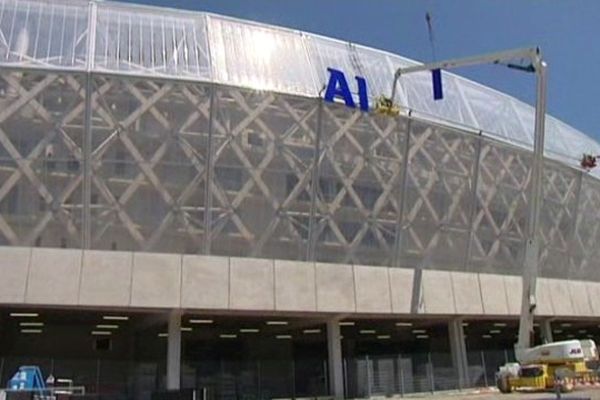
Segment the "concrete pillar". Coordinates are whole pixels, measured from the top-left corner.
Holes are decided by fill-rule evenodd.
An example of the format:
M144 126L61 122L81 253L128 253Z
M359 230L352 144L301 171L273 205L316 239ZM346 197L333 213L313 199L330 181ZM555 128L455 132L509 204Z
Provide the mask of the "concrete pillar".
M551 320L549 319L545 319L540 321L540 326L542 341L545 343L549 343L553 342L553 335L552 331Z
M344 399L344 385L342 353L340 331L339 322L336 318L327 322L327 334L328 356L329 386L331 396L336 399Z
M181 315L180 311L172 311L169 316L168 327L168 337L167 360L167 390L179 390L180 388L181 349Z
M453 366L457 372L459 388L464 388L469 385L468 366L467 352L463 327L462 323L463 323L462 319L457 318L450 321L448 327L452 360L453 362Z

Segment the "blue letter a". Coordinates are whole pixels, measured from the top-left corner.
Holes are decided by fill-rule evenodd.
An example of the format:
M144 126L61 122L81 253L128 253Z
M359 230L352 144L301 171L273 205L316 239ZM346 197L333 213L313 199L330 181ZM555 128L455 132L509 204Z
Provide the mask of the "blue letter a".
M346 79L344 75L341 71L331 68L326 68L331 73L325 94L324 99L329 102L334 102L334 97L337 96L341 97L345 101L346 106L350 107L355 108L355 104L350 90Z

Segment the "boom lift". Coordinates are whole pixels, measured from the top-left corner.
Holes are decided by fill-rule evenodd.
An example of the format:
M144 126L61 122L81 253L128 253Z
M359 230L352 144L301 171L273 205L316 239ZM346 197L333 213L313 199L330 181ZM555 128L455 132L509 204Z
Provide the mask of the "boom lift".
M434 99L441 99L441 83L441 69L446 69L485 64L503 65L507 67L536 75L536 98L534 136L534 150L530 204L528 211L527 238L522 279L523 286L518 338L515 348L515 356L518 363L510 363L501 367L497 373L497 386L503 394L519 388L550 389L559 384L562 391L569 391L575 379L592 379L592 371L586 367L586 362L599 359L595 343L590 340L575 340L556 342L532 347L533 327L536 304L536 284L538 273L539 241L539 219L542 190L546 105L546 65L539 48L526 48L464 58L418 65L396 69L390 98L381 98L377 104L377 111L383 114L397 114L399 110L394 104L397 85L401 76L414 72L431 71L434 84ZM523 64L522 60L528 60L530 64ZM522 63L514 63L519 59Z

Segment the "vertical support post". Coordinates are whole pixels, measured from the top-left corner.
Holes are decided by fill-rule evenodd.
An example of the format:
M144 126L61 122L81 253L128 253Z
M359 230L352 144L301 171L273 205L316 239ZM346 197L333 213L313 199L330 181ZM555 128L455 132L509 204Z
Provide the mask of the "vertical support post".
M518 341L515 347L515 356L518 361L522 359L522 352L531 346L531 336L533 332L533 322L536 305L536 287L539 265L539 216L542 197L545 124L546 98L546 63L539 58L535 64L536 76L536 107L534 137L534 157L532 169L532 180L527 230L523 277L523 286Z
M554 341L553 338L552 330L551 321L550 319L545 319L540 321L540 327L542 339L545 343L550 343Z
M370 398L372 394L372 371L370 358L366 354L365 359L366 369L367 389L367 398Z
M428 351L428 356L427 369L429 373L430 387L430 388L432 395L435 391L435 383L434 370L431 357L431 353L429 352Z
M458 386L460 390L468 386L468 366L467 353L462 318L455 318L448 323L448 328L450 340L450 347L453 366L457 374L458 380Z
M348 384L348 372L347 359L345 358L343 358L343 375L344 389L344 393L347 394L349 393Z
M327 322L328 362L330 395L336 399L344 399L342 353L341 344L339 323L338 319L332 319Z
M471 208L469 211L468 239L464 265L464 270L467 271L471 259L474 236L474 226L473 226L476 214L477 206L477 194L479 182L479 178L483 141L483 137L480 132L479 136L477 138L475 153L475 157L472 175L473 183L470 199Z
M167 390L179 390L180 388L181 349L181 314L179 310L174 310L169 314L168 327L167 368Z
M88 51L87 55L86 66L84 112L84 128L82 144L82 171L83 177L82 184L83 202L82 213L82 249L89 249L91 246L91 213L92 165L91 155L92 139L92 120L93 74L96 38L97 16L97 4L94 2L90 2L88 8L88 24L87 47Z
M484 355L483 350L480 351L482 368L483 369L484 385L486 387L488 387L487 371L485 359Z
M100 389L101 369L101 361L98 357L96 365L97 370L96 373L96 383L95 394L96 392L99 396L101 393Z
M209 121L208 122L208 140L207 153L205 158L206 162L205 171L204 216L204 239L202 253L205 254L210 254L211 250L212 234L212 190L214 170L212 153L213 145L213 139L215 112L216 108L216 85L211 85L210 90Z
M398 218L396 228L396 235L394 248L393 267L399 267L401 256L404 229L403 224L407 184L408 180L408 172L410 153L410 143L412 119L409 114L407 125L407 130L403 153L403 160L402 173L400 185L401 190L398 199Z
M311 201L309 218L308 247L307 245L306 260L309 261L314 261L315 257L315 251L317 236L315 231L316 225L316 213L319 178L320 173L321 143L322 129L323 109L324 105L322 99L318 99L317 121L314 156L313 161L311 180Z
M92 103L93 89L92 74L88 72L85 79L85 95L84 128L82 144L82 172L83 176L82 185L82 191L83 195L82 202L83 206L82 211L82 249L89 249L91 246L91 201L92 179L92 162L91 158L92 136Z
M400 382L400 393L401 397L404 397L405 393L404 371L403 368L402 363L402 359L400 354L398 357L399 368Z
M261 383L262 385L261 376L261 365L260 360L257 360L257 389L258 395L257 399L262 399L262 388Z

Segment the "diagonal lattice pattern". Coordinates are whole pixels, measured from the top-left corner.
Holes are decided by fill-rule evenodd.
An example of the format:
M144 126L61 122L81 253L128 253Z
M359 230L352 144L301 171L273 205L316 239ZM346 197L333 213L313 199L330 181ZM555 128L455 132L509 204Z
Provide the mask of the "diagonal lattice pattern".
M526 231L531 155L526 151L454 129L409 117L387 118L301 97L189 82L96 75L62 74L5 70L0 75L0 244L20 245L215 254L460 270L520 274ZM598 181L556 162L546 161L544 175L544 201L541 217L541 274L545 276L579 278L597 276L599 232L596 211L600 198ZM83 188L89 176L89 191Z
M211 155L214 168L211 189L211 248L214 253L301 259L306 257L309 235L310 212L312 201L311 187L317 132L318 103L300 98L231 89L217 91L217 111L215 118Z
M0 243L14 245L30 245L60 247L81 247L82 199L82 155L81 148L83 136L85 85L82 76L34 73L4 72L0 78Z
M600 249L598 245L600 238L600 213L598 213L598 204L600 204L600 185L596 179L588 176L583 176L582 179L575 227L570 245L570 255L568 267L561 271L563 276L567 274L574 279L596 280L600 279L600 270L598 266L598 261L600 258Z
M526 231L531 162L531 155L523 151L509 148L493 142L484 142L481 149L479 168L479 178L477 186L477 203L472 226L473 231L471 247L471 268L478 271L520 274L521 273Z
M540 213L540 227L541 249L539 265L540 273L546 276L558 277L564 276L564 272L569 264L569 254L576 222L577 203L581 182L581 174L573 170L562 168L556 163L547 160L544 165L543 201Z
M315 186L316 204L315 233L316 260L389 265L394 261L396 232L399 215L400 182L402 174L407 121L376 117L358 111L350 112L343 106L324 106L319 163L319 178Z
M97 77L94 81L92 104L94 108L91 157L92 177L91 209L92 227L92 246L99 248L139 249L156 251L199 252L203 247L206 170L206 150L208 146L208 125L210 97L206 86L137 80L132 81Z
M416 121L412 121L410 132L410 148L405 197L405 210L402 225L401 254L401 265L421 265L427 268L461 269L465 263L470 217L472 190L477 138L460 132Z

